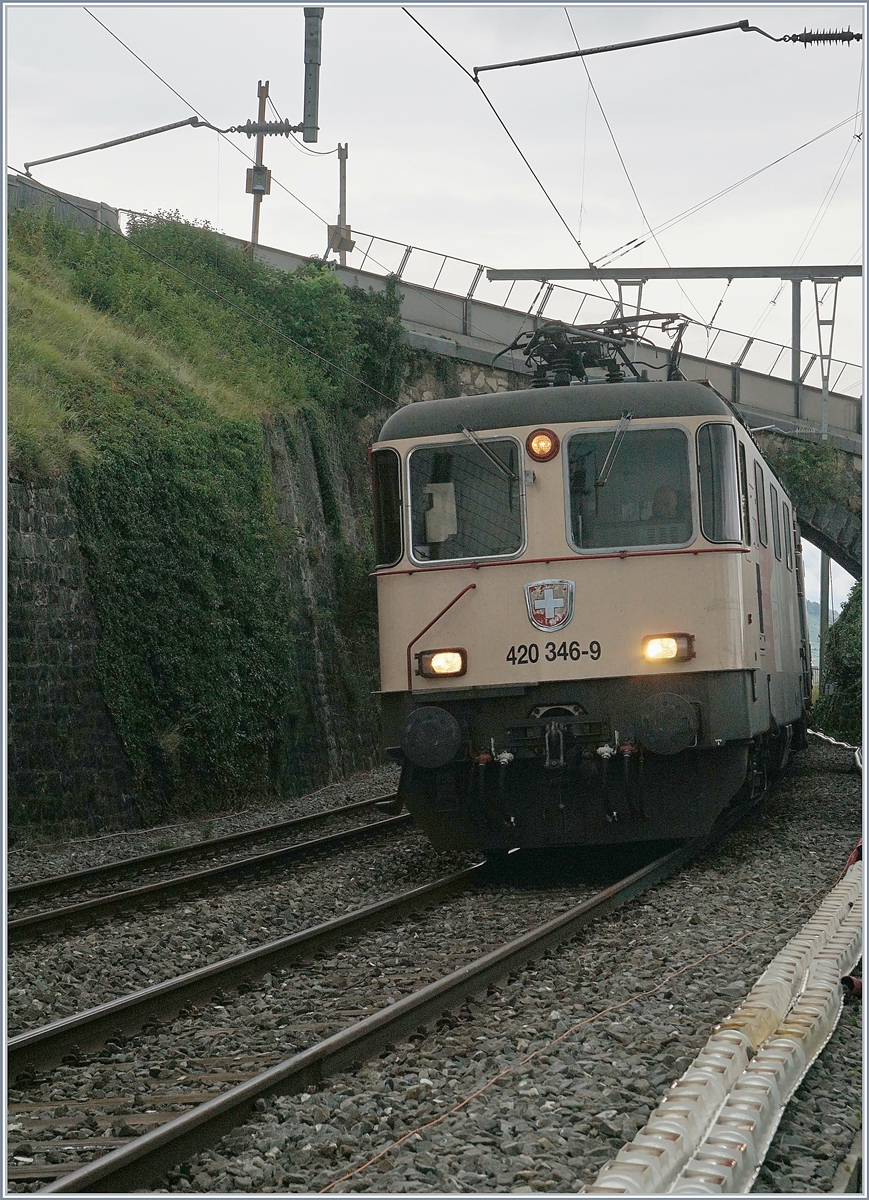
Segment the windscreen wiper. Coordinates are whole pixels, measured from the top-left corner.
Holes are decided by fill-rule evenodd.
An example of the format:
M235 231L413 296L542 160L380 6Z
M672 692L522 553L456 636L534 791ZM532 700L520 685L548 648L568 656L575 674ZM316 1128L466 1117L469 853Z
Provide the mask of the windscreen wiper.
M623 410L621 417L602 467L594 486L599 489L605 485L626 432L633 415L631 411Z
M475 433L463 425L460 425L460 431L476 446L477 446L499 471L506 475L513 482L518 483L518 476L487 447L479 438Z

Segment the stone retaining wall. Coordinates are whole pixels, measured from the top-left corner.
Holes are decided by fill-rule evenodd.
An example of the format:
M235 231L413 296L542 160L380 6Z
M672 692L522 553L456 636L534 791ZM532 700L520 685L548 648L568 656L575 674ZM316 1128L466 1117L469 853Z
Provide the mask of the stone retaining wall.
M96 681L94 666L99 647L99 634L66 484L61 480L38 485L11 478L8 485L8 642L7 646L8 748L7 779L10 826L77 820L93 831L106 825L137 825L139 817L131 794L131 769Z
M444 359L434 367L427 367L418 374L410 374L400 392L401 403L408 403L460 396L478 395L522 389L530 385L530 377L496 367L486 367L466 363L456 359Z

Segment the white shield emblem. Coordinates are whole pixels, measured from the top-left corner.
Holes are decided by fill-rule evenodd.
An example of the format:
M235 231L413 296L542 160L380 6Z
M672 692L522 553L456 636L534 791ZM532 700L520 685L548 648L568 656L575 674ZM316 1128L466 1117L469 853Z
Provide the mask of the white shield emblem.
M545 631L555 630L567 625L571 619L573 611L574 582L563 580L544 580L525 585L526 601L529 619L534 626Z

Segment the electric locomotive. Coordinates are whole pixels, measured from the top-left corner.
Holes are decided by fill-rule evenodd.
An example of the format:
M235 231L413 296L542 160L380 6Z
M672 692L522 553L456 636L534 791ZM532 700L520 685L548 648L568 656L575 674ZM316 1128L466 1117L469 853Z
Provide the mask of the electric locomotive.
M734 408L708 384L683 380L672 360L665 380L650 380L630 359L612 329L585 334L550 325L528 344L538 374L527 390L409 404L388 418L372 451L381 667L381 706L385 749L402 766L399 795L436 847L502 851L515 847L612 844L701 835L734 799L758 794L768 773L804 744L811 680L799 537L792 503ZM589 361L608 376L595 382Z

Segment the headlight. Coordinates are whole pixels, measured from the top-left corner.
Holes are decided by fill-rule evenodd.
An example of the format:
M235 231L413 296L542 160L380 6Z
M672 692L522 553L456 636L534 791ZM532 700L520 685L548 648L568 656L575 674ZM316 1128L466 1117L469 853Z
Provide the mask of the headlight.
M558 437L553 431L545 429L539 429L529 434L526 440L526 449L531 458L539 462L550 461L558 454L560 445Z
M642 655L647 662L654 663L669 661L688 661L696 656L694 648L694 635L683 633L675 633L666 635L651 635L644 638L642 644Z
M465 675L467 668L467 652L461 648L452 648L430 651L425 651L415 655L418 665L417 674L427 678L455 677Z

